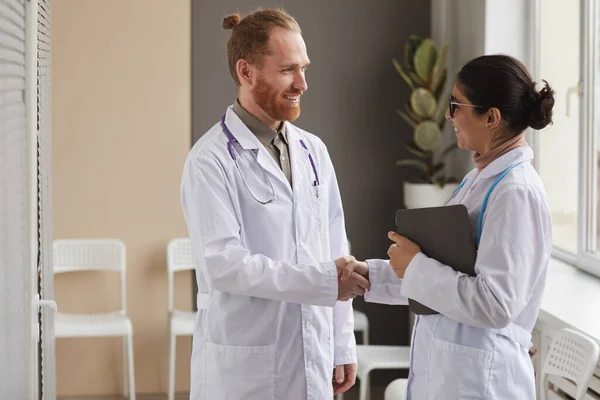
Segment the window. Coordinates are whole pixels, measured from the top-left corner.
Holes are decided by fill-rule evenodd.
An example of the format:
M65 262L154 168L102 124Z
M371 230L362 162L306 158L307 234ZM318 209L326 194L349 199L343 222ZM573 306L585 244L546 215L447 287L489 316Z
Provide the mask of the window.
M537 133L533 145L536 151L536 166L545 185L553 223L554 255L600 277L600 233L596 219L600 215L598 202L600 186L598 170L598 152L600 144L600 110L596 111L594 104L600 105L600 8L600 0L584 0L569 2L562 0L536 0L534 14L537 22L534 35L535 79L547 79L555 91L554 125Z
M538 133L537 167L545 186L552 216L554 242L557 247L572 253L577 253L578 205L578 182L579 154L579 127L580 100L578 95L580 76L580 21L579 8L576 2L566 2L562 0L544 0L540 7L541 27L539 54L539 77L548 81L555 91L554 125ZM556 29L557 25L563 28Z
M595 172L595 178L593 173L590 177L592 196L590 205L596 215L590 215L592 223L590 229L592 232L591 250L595 253L600 252L600 234L598 218L600 218L600 160L599 156L600 148L600 110L597 109L600 105L600 3L596 1L595 7L593 36L592 45L596 54L593 54L593 94L594 102L591 108L593 120L592 139L596 143L591 143L593 151L590 155L590 171Z

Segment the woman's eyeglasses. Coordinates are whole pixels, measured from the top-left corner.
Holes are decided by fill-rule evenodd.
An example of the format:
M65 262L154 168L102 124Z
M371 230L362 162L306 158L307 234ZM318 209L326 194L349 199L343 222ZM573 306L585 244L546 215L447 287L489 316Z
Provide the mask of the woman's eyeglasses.
M454 118L454 114L457 107L458 106L466 106L479 108L483 106L456 102L452 96L448 96L448 101L449 113L451 118Z

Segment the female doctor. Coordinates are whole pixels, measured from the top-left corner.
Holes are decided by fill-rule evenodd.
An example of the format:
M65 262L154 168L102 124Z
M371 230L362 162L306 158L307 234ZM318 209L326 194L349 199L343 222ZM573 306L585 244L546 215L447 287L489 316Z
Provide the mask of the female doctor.
M542 129L552 122L553 92L546 81L539 92L524 65L513 58L502 55L490 55L477 58L467 63L460 71L450 97L446 118L453 124L460 148L474 151L473 160L476 166L464 179L446 204L464 204L467 208L478 245L475 277L468 276L423 254L415 243L390 231L389 237L395 242L388 250L390 261L378 260L350 263L345 272L357 271L368 277L372 285L365 297L367 301L388 304L407 304L407 298L413 299L439 312L438 314L416 316L413 332L408 395L409 400L434 399L504 399L535 400L534 374L528 353L532 330L539 312L552 245L551 220L542 183L532 164L533 152L523 138L526 127Z

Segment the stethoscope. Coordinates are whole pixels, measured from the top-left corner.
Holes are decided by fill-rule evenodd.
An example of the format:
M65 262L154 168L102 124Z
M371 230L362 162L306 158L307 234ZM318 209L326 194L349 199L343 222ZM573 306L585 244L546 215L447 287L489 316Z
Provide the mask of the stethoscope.
M257 151L253 152L255 159L262 171L264 177L270 186L271 194L267 200L262 200L256 197L250 189L244 176L237 162L236 153L234 149L234 144L239 142L230 131L225 122L225 115L222 116L221 123L222 127L228 140L227 144L227 148L230 155L235 164L247 190L257 202L264 205L272 202L277 198L273 184L264 168L257 162ZM301 145L308 153L308 157L316 180L313 182L313 186L318 188L320 182L316 166L313 158L304 141L301 138L299 141Z
M520 161L510 166L500 173L500 174L494 181L491 185L486 194L482 203L478 217L477 226L477 231L476 244L478 248L481 239L483 223L483 218L485 211L487 207L488 200L492 192L501 180L513 169L525 161ZM455 196L460 190L467 182L468 178L463 180L459 186L454 190L446 202L445 205L451 200L455 197Z

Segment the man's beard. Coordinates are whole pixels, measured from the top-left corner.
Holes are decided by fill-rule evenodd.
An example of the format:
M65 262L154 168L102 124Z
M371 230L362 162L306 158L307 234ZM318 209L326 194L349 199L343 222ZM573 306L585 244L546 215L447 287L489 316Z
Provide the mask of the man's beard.
M251 90L251 93L257 105L263 109L270 117L276 121L295 121L299 116L301 111L300 106L300 98L298 99L297 104L285 104L282 95L268 83L264 79L261 75L258 78L256 87ZM303 92L291 90L285 95L296 96L300 96Z

